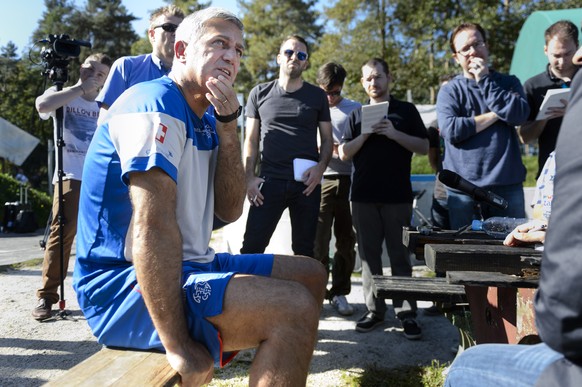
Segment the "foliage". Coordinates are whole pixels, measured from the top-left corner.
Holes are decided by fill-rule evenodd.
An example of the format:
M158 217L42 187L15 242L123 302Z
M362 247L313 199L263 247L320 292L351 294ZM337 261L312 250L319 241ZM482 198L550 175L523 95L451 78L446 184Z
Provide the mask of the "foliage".
M433 361L430 366L406 367L395 369L389 369L372 366L364 370L363 374L350 383L349 386L370 387L415 387L419 386L430 387L438 387L443 385L445 379L443 372L448 365L442 365L437 361Z
M43 192L34 189L30 189L28 195L28 201L39 225L45 224L52 207L52 201L50 196ZM13 202L18 201L20 196L20 183L10 176L6 174L0 173L0 203ZM0 210L0 215L1 219L0 224L3 224L4 220L4 212Z
M538 161L537 156L522 156L522 161L527 170L526 179L524 183L524 187L536 187L536 177L538 169ZM427 156L419 155L414 154L412 159L411 168L411 174L432 174L434 173L431 168Z
M558 0L551 2L539 0L331 0L326 2L317 0L238 0L246 30L246 52L237 81L237 90L246 96L257 83L275 79L278 75L276 55L285 36L295 33L304 36L310 44L310 67L304 74L306 80L313 83L318 67L331 60L341 63L349 73L344 86L344 95L364 103L368 100L360 83L362 62L372 57L379 56L387 60L394 80L391 92L396 98L407 99L408 90L415 103L434 103L440 75L459 71L451 57L448 41L450 31L462 21L479 22L487 31L492 64L500 71L507 72L511 62L512 52L520 29L527 16L539 9L559 9L579 7L579 0ZM136 17L129 13L121 0L86 0L81 8L72 0L44 0L45 11L29 41L37 42L52 34L66 34L75 39L91 41L92 49L82 48L80 57L70 60L69 73L71 81L78 79L79 63L91 52L105 52L115 59L121 56L146 53L152 51L145 31L133 31L131 23ZM47 140L52 138L53 122L39 119L34 107L34 100L51 82L41 75L43 68L30 62L27 57L19 58L19 48L10 42L0 48L0 88L3 96L0 100L0 116L40 139L41 143L23 165L25 173L32 179L47 175ZM163 0L178 5L188 13L209 3L196 0ZM42 43L31 46L32 58L39 64ZM534 173L528 173L527 187L535 185ZM11 172L10 165L3 172ZM422 173L432 173L425 168Z

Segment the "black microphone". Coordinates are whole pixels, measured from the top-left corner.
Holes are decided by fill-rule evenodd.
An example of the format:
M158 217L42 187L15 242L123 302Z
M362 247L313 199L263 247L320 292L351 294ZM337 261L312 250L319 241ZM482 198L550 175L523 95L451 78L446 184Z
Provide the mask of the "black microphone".
M446 169L439 172L439 179L442 183L451 188L456 189L470 196L475 200L480 201L501 209L505 209L508 207L508 203L505 199L494 193L485 189L479 187L466 180L456 173Z

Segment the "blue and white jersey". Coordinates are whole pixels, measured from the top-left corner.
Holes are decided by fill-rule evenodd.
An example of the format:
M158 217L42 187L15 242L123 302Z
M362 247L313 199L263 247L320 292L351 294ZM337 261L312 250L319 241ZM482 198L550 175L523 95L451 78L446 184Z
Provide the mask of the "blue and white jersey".
M176 85L169 77L165 76L155 80L138 84L126 91L110 108L110 114L97 130L89 148L84 167L85 178L82 185L79 212L77 240L77 262L83 266L106 268L132 261L131 242L128 238L132 211L127 183L129 173L159 167L177 183L177 205L176 214L183 241L183 260L203 263L213 261L215 253L209 246L211 236L214 208L214 182L218 144L214 118L207 113L200 119L192 111Z

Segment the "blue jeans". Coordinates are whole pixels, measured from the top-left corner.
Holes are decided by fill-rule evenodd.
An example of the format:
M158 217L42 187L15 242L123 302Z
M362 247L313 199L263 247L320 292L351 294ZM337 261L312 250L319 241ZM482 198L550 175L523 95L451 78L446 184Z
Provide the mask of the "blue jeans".
M444 387L464 387L468 386L491 387L510 386L514 387L533 386L542 373L544 369L557 360L563 357L563 355L551 349L544 343L533 345L483 344L469 348L456 358L448 372Z
M512 185L498 186L482 187L504 198L508 203L508 207L504 210L485 204L481 204L481 213L484 219L495 216L521 218L525 218L525 204L523 188L522 184L516 184ZM480 215L475 206L476 202L468 195L447 188L448 197L447 202L451 229L458 229L471 223L475 219L480 219Z
M308 196L302 193L307 188L303 183L290 180L273 179L266 177L261 192L264 197L263 206L251 206L248 215L243 243L240 252L244 254L253 253L263 253L268 245L284 210L288 207L292 231L292 249L294 254L314 257L314 244L318 219L321 194L321 185L317 186L313 192Z

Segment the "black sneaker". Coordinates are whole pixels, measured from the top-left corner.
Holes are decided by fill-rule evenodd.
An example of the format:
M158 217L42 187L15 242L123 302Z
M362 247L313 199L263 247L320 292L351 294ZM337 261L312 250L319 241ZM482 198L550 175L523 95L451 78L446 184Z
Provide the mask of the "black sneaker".
M384 322L384 320L378 317L372 312L368 312L361 318L360 318L356 324L356 331L363 333L368 332L372 330L376 327Z
M44 298L40 298L38 302L38 305L33 309L32 313L32 317L37 320L40 321L47 319L51 317L52 317L52 304L48 300Z
M402 321L402 326L404 330L404 335L407 339L412 340L417 340L421 338L422 337L422 333L421 329L415 320L415 319L411 318L407 318Z

